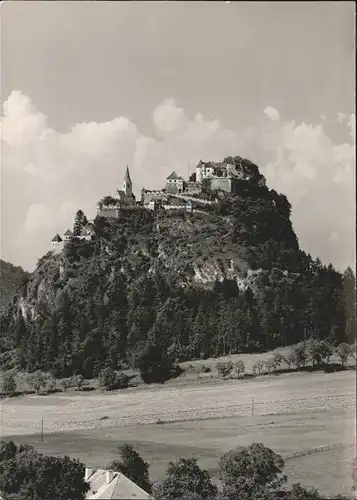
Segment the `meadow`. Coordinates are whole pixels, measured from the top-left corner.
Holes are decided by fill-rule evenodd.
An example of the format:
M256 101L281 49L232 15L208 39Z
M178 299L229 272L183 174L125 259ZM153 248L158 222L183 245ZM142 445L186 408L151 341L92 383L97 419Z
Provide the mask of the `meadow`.
M355 440L355 371L335 373L295 373L267 376L243 380L208 380L203 384L168 385L124 390L113 393L89 392L68 392L42 396L30 395L3 401L1 405L1 435L32 444L41 451L51 454L61 453L80 458L85 463L94 467L105 466L114 456L115 445L130 442L151 465L151 476L154 481L162 479L169 461L184 456L196 456L202 465L214 473L219 457L226 451L238 445L262 442L285 457L297 451L308 450L326 445L342 445L337 449L288 460L286 466L290 479L321 489L326 494L348 493L351 482L350 466ZM42 418L43 422L43 443L40 436ZM326 470L332 471L326 476Z

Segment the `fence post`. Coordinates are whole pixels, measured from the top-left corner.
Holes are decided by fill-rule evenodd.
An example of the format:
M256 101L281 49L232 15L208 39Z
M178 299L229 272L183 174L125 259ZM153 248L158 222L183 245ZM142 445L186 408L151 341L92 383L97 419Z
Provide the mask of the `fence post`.
M43 442L43 416L41 419L41 442Z

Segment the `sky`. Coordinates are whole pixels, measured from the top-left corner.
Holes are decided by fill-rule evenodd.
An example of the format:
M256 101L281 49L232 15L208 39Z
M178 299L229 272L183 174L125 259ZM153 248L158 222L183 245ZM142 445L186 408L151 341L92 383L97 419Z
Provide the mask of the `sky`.
M142 188L163 188L166 176L174 170L187 178L199 160L222 160L225 156L240 155L256 163L267 179L267 186L285 194L292 205L292 221L302 249L341 270L355 263L355 2L146 2L28 1L1 3L1 258L32 271L40 257L48 251L52 237L72 226L75 213L81 207L89 217L95 216L96 202L106 194L114 195L121 183L128 163L137 197Z

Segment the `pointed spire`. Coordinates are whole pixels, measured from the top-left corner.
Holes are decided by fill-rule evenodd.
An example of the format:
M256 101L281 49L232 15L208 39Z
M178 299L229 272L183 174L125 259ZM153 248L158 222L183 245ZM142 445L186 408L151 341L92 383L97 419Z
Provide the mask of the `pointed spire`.
M124 179L125 182L130 183L131 183L130 172L129 174L129 169L128 164L126 170L126 171Z

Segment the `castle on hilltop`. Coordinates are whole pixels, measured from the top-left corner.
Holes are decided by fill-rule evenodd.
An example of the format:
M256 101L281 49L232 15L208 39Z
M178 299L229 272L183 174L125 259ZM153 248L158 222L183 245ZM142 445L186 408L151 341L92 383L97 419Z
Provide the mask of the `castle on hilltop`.
M166 178L165 188L158 190L150 190L143 187L141 191L141 199L137 201L133 192L133 186L128 165L127 166L121 187L117 189L114 197L106 196L100 200L97 206L97 215L106 218L120 218L121 209L134 210L147 209L155 211L179 210L188 213L193 213L192 200L210 203L206 200L200 200L200 194L204 192L222 191L233 194L242 180L262 187L266 185L265 177L259 173L258 168L250 162L237 157L232 161L215 162L211 161L205 162L201 160L197 165L193 174L186 180L174 171ZM69 229L64 233L63 238L57 233L51 243L52 249L62 248L63 244L73 238L88 241L94 237L94 230L93 223L89 222L86 226L82 228L81 234L74 236Z

